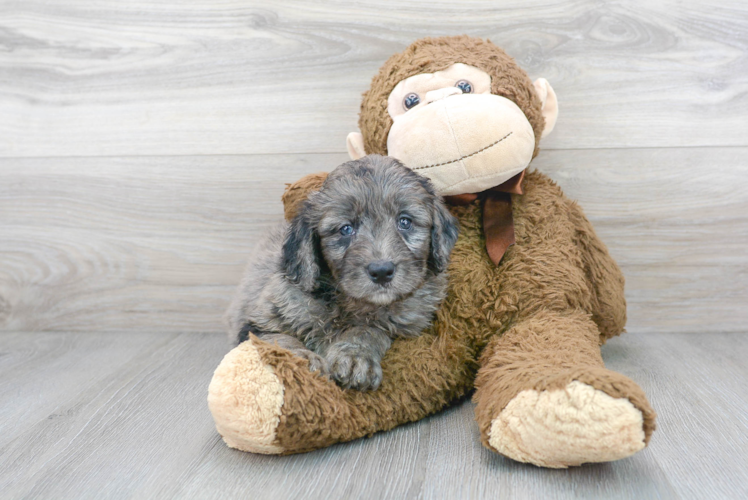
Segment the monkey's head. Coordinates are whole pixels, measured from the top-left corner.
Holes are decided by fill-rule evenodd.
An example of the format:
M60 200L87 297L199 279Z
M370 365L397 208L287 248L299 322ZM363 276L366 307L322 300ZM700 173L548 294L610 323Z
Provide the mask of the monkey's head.
M364 94L359 120L360 133L350 133L347 142L349 155L355 159L371 153L393 156L415 171L431 179L439 194L450 195L479 192L501 184L524 170L537 153L540 138L548 134L555 124L558 108L554 91L545 79L539 79L533 83L525 72L501 49L490 42L465 36L419 39L401 53L392 56L373 79L370 89Z

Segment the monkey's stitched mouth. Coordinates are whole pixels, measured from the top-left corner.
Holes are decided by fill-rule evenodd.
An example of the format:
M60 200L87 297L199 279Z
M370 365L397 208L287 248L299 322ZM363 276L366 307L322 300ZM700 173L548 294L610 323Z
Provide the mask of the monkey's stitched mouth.
M489 149L495 146L509 137L514 132L510 132L504 136L493 143L467 155L461 157L457 159L448 161L436 164L419 167L414 167L413 170L417 170L421 169L432 168L446 165L458 162L476 155Z

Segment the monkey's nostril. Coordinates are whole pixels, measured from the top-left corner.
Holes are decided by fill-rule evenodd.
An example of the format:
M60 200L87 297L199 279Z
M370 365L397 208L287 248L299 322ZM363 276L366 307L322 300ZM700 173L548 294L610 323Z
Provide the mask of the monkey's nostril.
M375 261L366 266L367 273L372 281L378 284L385 284L392 280L395 272L395 266L393 262L389 261Z

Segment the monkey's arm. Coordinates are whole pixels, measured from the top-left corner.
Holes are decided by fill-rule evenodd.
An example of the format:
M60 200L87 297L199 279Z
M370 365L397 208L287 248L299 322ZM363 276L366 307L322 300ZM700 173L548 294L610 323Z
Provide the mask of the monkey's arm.
M324 172L318 172L306 176L293 183L288 185L282 197L284 208L284 215L286 220L291 221L297 213L300 205L308 196L311 192L319 190L327 177L328 173Z
M592 292L592 318L600 330L600 340L602 344L609 338L619 335L623 332L626 321L626 301L624 295L624 278L620 269L609 253L607 248L597 235L579 205L574 202L569 202L569 216L575 227L574 243L580 248L585 273Z
M443 332L427 332L416 338L395 340L382 361L383 381L376 391L343 390L332 380L309 371L305 361L279 346L267 343L254 336L228 353L215 372L209 391L208 401L219 432L230 447L252 452L270 454L289 454L309 451L393 428L404 423L415 421L439 410L463 395L471 388L474 377L475 355L465 335L451 335L444 326Z

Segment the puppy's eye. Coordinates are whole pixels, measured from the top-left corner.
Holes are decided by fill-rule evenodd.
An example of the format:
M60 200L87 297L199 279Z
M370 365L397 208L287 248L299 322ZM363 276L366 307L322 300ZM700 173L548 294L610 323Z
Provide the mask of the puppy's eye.
M471 83L466 80L460 80L454 85L461 90L462 90L463 94L467 94L472 93L473 89Z
M415 93L411 93L407 95L406 95L403 102L405 109L408 110L417 105L420 103L420 97Z
M401 230L409 230L412 226L412 221L410 218L406 217L401 217L398 222L398 228Z
M341 235L346 236L351 236L355 232L352 226L350 225L345 225L341 227L339 231Z

